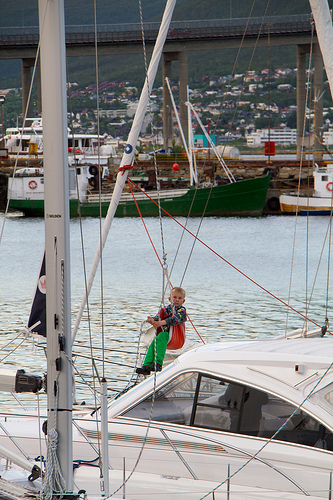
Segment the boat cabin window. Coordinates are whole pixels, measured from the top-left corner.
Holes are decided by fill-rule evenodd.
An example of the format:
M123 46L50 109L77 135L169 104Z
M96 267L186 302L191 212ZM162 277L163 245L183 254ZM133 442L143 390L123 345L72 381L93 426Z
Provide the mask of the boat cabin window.
M188 373L179 376L161 389L156 392L154 397L150 396L123 414L127 417L149 419L152 408L152 414L151 419L159 421L163 421L172 423L185 424L184 414L183 413L187 408L192 406L196 391L198 375L197 373Z
M68 138L68 147L70 148L74 148L72 147L78 148L79 146L79 140L77 139Z
M333 390L332 390L325 395L325 399L329 404L333 406Z
M270 438L276 433L275 439L310 446L323 448L333 451L333 435L324 426L301 410L296 410L295 406L273 395L257 389L218 378L198 373L193 372L180 375L155 393L155 397L151 395L130 409L124 412L123 416L171 423L265 438ZM289 421L288 417L296 412Z
M321 178L321 180L326 182L327 180L328 182L328 175L322 175Z

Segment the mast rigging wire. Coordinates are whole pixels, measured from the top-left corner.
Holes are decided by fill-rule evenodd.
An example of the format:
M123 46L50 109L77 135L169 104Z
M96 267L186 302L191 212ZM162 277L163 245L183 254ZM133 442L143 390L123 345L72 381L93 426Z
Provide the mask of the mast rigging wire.
M136 205L139 214L149 239L151 243L158 260L161 266L163 267L163 264L161 259L152 240L148 230L141 213L138 205L131 187L130 182L134 183L130 180L129 185L130 189ZM205 344L205 343L195 326L190 318L187 313L187 317L191 324L194 329L202 342ZM170 281L169 284L172 289L172 285ZM162 210L167 213L162 207L161 208ZM156 342L155 344L155 350L156 348ZM180 223L181 227L185 227L181 225ZM155 200L154 203L156 203Z
M245 273L238 268L225 258L216 251L193 233L189 229L185 228L185 231L189 234L219 258L236 271L263 291L284 305L290 310L291 310L310 322L321 328L321 325L312 320L305 315L277 296L261 285ZM132 184L154 203L157 205L157 203L144 191L135 183L131 179L127 178L128 182ZM182 224L174 217L161 207L162 211L173 220L181 227L184 228L184 225Z

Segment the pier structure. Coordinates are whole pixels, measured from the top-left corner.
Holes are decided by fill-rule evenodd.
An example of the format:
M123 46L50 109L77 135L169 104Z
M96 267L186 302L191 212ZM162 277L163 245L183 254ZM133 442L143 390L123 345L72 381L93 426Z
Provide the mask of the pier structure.
M180 119L183 129L187 131L186 107L188 76L188 52L215 50L223 55L223 51L230 49L261 47L268 47L293 45L297 47L297 123L298 139L297 150L301 152L306 102L306 58L310 52L314 62L315 72L312 98L314 102L314 137L317 154L321 156L320 140L323 120L322 113L323 64L315 33L313 31L310 14L290 16L278 16L262 18L221 19L196 21L176 21L171 23L163 53L162 69L163 77L172 77L172 61L179 61L180 113ZM66 26L66 48L68 57L95 56L95 43L97 43L99 56L114 54L122 55L142 52L141 24L129 25L98 25L96 35L93 26ZM22 59L22 76L23 114L26 111L31 77L31 68L36 55L39 38L38 28L28 27L24 28L0 28L0 59ZM172 140L172 111L170 97L164 81L163 88L163 131L165 148L170 147ZM159 29L159 23L144 23L146 51L151 51ZM41 113L40 90L38 96L38 108Z

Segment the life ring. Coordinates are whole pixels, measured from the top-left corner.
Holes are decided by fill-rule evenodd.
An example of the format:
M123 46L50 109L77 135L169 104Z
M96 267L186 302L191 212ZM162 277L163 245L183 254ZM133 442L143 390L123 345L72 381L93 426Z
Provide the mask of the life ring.
M333 181L332 183L331 181L326 184L326 189L331 192L333 189Z
M29 188L33 190L37 188L37 182L34 180L30 180L28 184Z

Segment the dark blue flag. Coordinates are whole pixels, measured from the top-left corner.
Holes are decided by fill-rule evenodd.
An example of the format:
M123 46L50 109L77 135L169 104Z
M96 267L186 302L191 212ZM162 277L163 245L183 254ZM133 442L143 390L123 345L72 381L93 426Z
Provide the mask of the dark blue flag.
M32 333L35 333L40 335L46 337L46 286L45 263L45 252L44 252L38 280L29 318L28 323L28 327L30 328L39 321L41 322L32 329Z

